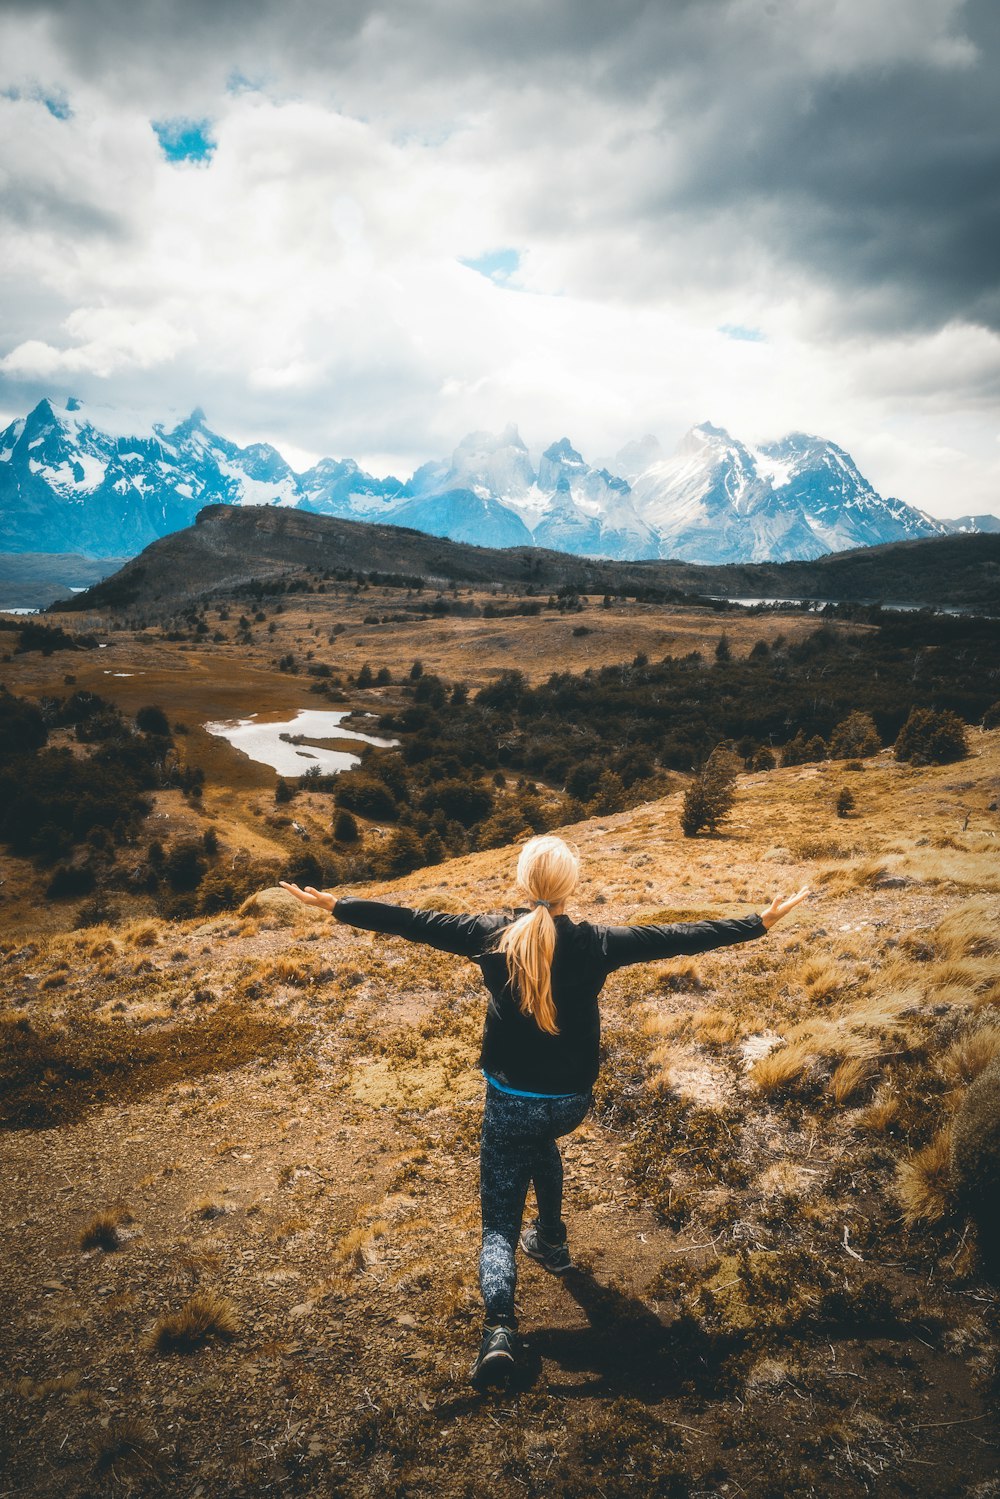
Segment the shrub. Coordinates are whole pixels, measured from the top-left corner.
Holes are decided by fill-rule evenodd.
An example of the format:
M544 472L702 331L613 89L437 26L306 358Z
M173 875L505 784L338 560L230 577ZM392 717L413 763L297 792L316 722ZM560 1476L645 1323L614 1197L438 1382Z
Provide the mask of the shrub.
M279 777L276 783L274 796L275 804L280 805L286 804L292 801L296 793L294 789L283 778Z
M395 820L398 814L397 802L392 793L383 781L370 775L350 772L339 776L335 796L338 805L364 817L376 820Z
M950 710L937 711L925 708L913 708L901 730L894 746L895 759L919 765L951 763L968 755L968 747L965 724Z
M881 740L874 721L870 715L861 711L854 711L836 726L830 738L829 751L831 757L840 759L861 758L878 753L882 747Z
M969 1087L955 1119L951 1142L951 1162L953 1186L958 1204L975 1222L979 1235L982 1257L988 1268L995 1271L1000 1263L1000 1058L985 1069Z
M189 892L197 888L203 878L206 868L201 840L187 839L179 842L172 847L164 862L163 873L174 892Z
M713 751L701 772L690 785L684 797L681 815L681 828L686 837L693 837L705 826L713 832L729 813L734 802L736 777L742 766L741 760L728 746L719 745Z
M855 796L847 786L841 788L837 796L835 804L836 813L839 818L846 818L854 808L855 804Z
M493 797L491 791L470 780L452 778L439 781L425 793L420 802L420 810L430 813L440 809L448 819L460 822L464 827L468 828L488 817L493 807Z
M358 841L360 836L358 825L351 813L345 809L341 809L334 820L333 829L333 836L338 842L349 843L354 843Z
M94 890L96 881L93 869L87 864L81 865L63 865L56 869L46 889L46 897L51 900L70 898L88 894Z
M1000 727L1000 699L991 705L986 711L983 716L982 723L982 727L987 730Z
M753 772L765 772L775 769L777 762L773 751L767 745L760 745L752 755L748 768Z
M168 720L164 712L159 706L150 705L139 709L136 715L136 726L142 733L163 737L169 737L170 729Z
M373 855L373 866L377 876L392 878L403 875L423 866L427 862L423 840L413 829L404 827L397 829Z

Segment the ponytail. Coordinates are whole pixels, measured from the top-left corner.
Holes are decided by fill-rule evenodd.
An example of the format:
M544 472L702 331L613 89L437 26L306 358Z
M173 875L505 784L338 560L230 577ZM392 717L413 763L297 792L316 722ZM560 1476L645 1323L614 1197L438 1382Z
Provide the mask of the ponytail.
M540 1029L551 1035L558 1035L557 1014L552 994L551 971L556 942L556 928L549 906L563 903L576 886L579 872L579 854L561 839L549 834L530 839L520 854L517 869L518 883L534 904L534 909L521 916L501 932L496 948L506 956L509 985L518 998L521 1012L534 1018Z
M534 1018L540 1029L550 1034L558 1034L551 984L551 966L555 948L556 933L554 920L546 906L541 904L519 918L502 932L497 947L506 956L510 986L518 995L521 1012Z

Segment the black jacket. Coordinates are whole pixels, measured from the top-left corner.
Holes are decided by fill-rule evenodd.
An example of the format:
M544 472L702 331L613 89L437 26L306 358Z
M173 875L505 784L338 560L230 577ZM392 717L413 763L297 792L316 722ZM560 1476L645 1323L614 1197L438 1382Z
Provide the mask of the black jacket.
M556 915L556 945L552 968L552 991L559 1034L544 1033L530 1015L523 1014L509 984L506 957L491 950L498 933L524 911L463 915L420 910L353 898L338 899L331 914L340 922L417 942L470 959L479 965L490 996L485 1019L480 1066L499 1082L526 1092L561 1094L589 1091L598 1075L600 1028L598 996L609 974L626 965L694 954L759 937L767 931L758 913L737 919L663 925L601 926Z

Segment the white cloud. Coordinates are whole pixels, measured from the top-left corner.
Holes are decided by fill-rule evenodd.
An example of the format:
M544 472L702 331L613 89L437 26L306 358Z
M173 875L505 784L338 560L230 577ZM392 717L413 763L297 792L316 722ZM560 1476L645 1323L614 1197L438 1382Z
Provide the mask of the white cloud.
M1000 375L1000 343L987 326L996 308L997 271L985 249L996 132L974 132L986 63L960 0L785 0L607 6L517 1L500 13L468 0L430 0L393 12L311 2L158 6L81 0L0 17L0 85L21 94L0 101L5 204L0 401L13 412L49 392L144 409L151 419L201 405L219 430L307 453L348 455L398 473L449 450L466 430L515 422L536 448L564 434L593 459L649 429L669 443L694 421L711 418L751 441L803 427L841 442L881 490L948 513L997 507L993 412ZM181 117L205 122L216 147L209 162L168 163L150 122ZM503 252L518 264L499 285L461 263ZM931 132L915 140L913 108L925 101ZM42 100L65 96L71 115L55 119ZM759 329L760 341L725 336L723 328Z

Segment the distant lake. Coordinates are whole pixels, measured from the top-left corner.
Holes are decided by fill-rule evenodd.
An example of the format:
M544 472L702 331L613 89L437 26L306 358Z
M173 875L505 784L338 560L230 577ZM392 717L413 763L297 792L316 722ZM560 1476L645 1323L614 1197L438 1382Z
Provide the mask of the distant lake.
M887 601L874 599L852 600L763 597L741 597L705 594L703 597L748 608L781 606L798 608L813 612L821 611L826 605L835 605L847 602L869 606L880 604L885 612L917 612L930 609L939 614L957 615L984 618L992 617L988 612L963 606Z
M282 735L301 736L309 740L345 739L358 741L378 747L393 747L398 740L380 738L340 727L341 722L351 710L335 711L303 709L290 719L258 723L256 713L248 718L205 723L204 728L211 734L224 738L234 747L256 762L269 765L280 775L298 777L315 765L325 774L340 772L360 763L360 757L345 751L328 749L312 744L290 744Z

